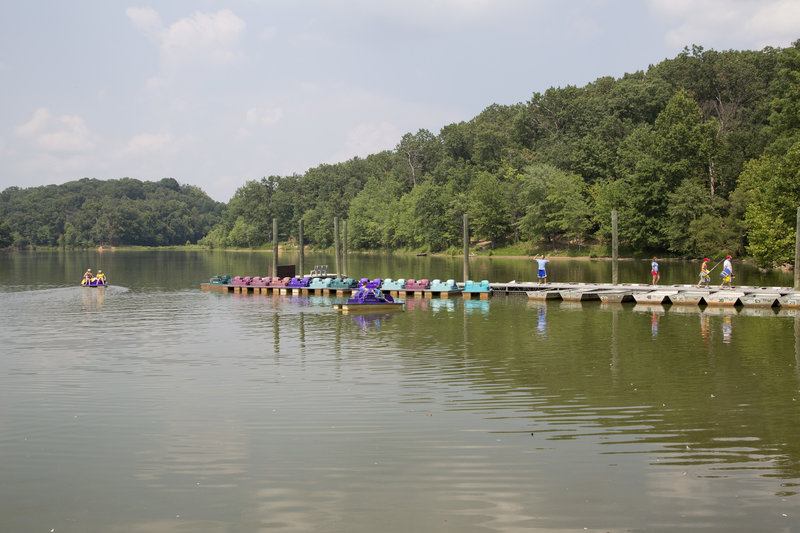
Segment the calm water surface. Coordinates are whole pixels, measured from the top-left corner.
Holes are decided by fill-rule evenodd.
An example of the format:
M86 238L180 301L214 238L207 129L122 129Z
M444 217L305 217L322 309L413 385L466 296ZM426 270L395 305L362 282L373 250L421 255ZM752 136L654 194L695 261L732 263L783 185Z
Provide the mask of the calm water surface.
M530 302L522 296L499 296L489 301L411 300L405 313L352 316L331 312L332 298L202 293L198 286L216 273L266 275L270 254L207 252L35 252L0 256L0 532L175 532L330 531L334 532L637 531L800 531L800 319L792 312ZM364 256L350 259L351 276L461 278L460 259ZM473 278L500 281L535 279L529 260L473 260ZM604 281L611 277L608 262L553 262L550 276L577 281ZM662 263L663 283L694 283L698 263ZM740 284L789 285L791 277L737 266ZM86 267L107 271L112 287L86 290L75 285ZM648 281L647 262L622 263L621 281ZM330 257L310 255L305 264L332 263Z

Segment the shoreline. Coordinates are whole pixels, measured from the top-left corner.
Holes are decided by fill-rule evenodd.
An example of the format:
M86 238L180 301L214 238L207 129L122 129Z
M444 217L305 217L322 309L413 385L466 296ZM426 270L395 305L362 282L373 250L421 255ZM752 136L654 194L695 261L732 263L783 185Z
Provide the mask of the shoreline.
M254 249L242 248L209 248L196 245L160 246L123 246L107 246L80 248L70 248L70 250L92 250L102 253L122 251L155 251L164 250L181 251L251 253L272 253L272 248L258 248ZM555 255L549 256L545 254L548 260L553 262L568 261L577 261L581 262L596 261L606 262L613 261L612 257L604 256L573 256ZM536 255L499 255L475 254L468 257L472 259L487 259L522 260L535 261ZM384 250L376 251L350 250L347 254L372 255L383 255L416 256L421 252L407 251L392 251ZM61 247L48 247L40 246L35 248L15 249L5 249L4 252L43 251L60 251ZM684 261L701 263L702 259L673 257L659 257L658 262L677 262ZM457 255L442 253L425 253L424 257L456 258L461 259L463 255ZM633 257L627 256L617 258L621 262L641 261L648 262L652 259L648 257ZM278 246L279 253L297 253L299 248ZM762 270L773 270L787 272L793 271L792 264ZM306 252L332 254L334 250L306 248ZM754 264L754 260L750 258L734 258L732 262L739 263Z

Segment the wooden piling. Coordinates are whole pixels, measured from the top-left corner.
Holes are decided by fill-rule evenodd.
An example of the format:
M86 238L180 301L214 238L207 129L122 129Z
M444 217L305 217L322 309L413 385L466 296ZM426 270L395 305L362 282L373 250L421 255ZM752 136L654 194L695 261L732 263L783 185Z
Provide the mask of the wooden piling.
M342 250L342 277L345 278L347 277L348 244L347 223L347 219L342 222L343 226L343 243Z
M277 276L278 268L278 222L277 218L273 218L273 247L272 270L272 276Z
M340 253L339 228L339 218L334 216L334 242L335 264L336 273L337 277L341 277Z
M618 285L618 224L617 211L613 209L611 213L612 227L612 285Z
M299 239L299 266L299 274L301 277L304 276L304 222L301 218L299 221L298 235Z
M463 216L463 249L464 257L463 272L464 282L470 279L469 264L469 239L468 218L468 214L465 213Z

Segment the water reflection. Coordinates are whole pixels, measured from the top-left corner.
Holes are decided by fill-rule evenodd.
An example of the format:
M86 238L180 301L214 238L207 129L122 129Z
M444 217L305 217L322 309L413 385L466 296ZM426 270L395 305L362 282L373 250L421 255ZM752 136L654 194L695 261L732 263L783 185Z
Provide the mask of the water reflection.
M435 313L442 312L450 313L455 311L456 305L456 301L453 299L439 299L435 298L429 300L429 306L431 310Z
M489 314L490 306L490 300L468 299L470 300L463 300L464 312L469 315L479 313L485 316Z
M733 331L733 327L732 318L730 315L724 315L722 318L722 323L723 343L730 343Z
M432 300L416 297L408 297L405 301L405 306L406 310L412 311L418 309L423 311L428 309Z
M711 318L709 314L705 313L700 313L700 323L701 337L704 345L709 345L710 326Z
M107 287L87 288L81 287L83 308L85 310L96 310L103 307L105 299Z
M800 379L800 314L795 315L794 325L795 347L795 355L797 374Z
M523 297L499 297L489 301L407 299L408 312L371 315L344 315L331 311L332 298L200 293L196 288L172 290L182 279L162 281L156 270L132 279L137 290L118 295L109 287L101 303L74 289L0 293L0 398L0 480L0 530L68 529L77 520L85 531L195 531L284 530L426 531L725 530L790 530L797 509L800 469L800 431L796 422L800 376L800 316L788 310L749 313L747 309L531 302ZM100 318L112 334L95 336L82 333ZM181 262L180 275L198 268Z
M541 336L545 336L547 332L547 320L546 316L547 312L547 303L539 303L537 307L537 334Z
M382 324L389 321L393 317L394 313L376 313L374 314L358 314L350 315L353 321L358 325L362 332L366 332L372 330L380 331Z
M658 335L658 328L660 320L661 315L663 314L663 310L659 311L651 310L651 335L654 340Z

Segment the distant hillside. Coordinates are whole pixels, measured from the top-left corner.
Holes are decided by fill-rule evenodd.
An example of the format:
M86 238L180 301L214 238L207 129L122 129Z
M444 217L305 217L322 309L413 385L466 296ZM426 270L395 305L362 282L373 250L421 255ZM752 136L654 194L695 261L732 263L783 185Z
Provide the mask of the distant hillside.
M460 244L462 214L469 214L471 236L500 245L517 241L538 248L564 247L594 240L608 242L611 210L618 210L622 244L630 249L696 257L751 253L761 265L775 265L792 258L795 210L800 200L800 47L799 41L789 48L754 51L687 49L676 57L619 78L603 77L583 87L551 88L521 104L491 105L472 120L444 126L437 135L426 130L405 134L395 149L333 165L322 165L299 176L272 176L247 183L237 191L221 221L202 242L212 246L256 246L269 241L271 217L279 218L281 239L296 231L298 220L304 219L306 242L327 247L332 241L332 217L347 219L350 245L361 249L408 248L437 251Z
M180 184L170 177L156 182L145 182L128 178L106 181L86 178L61 185L52 185L21 189L13 186L0 193L0 216L8 225L15 245L22 246L29 244L37 245L78 247L102 245L174 245L197 242L218 222L226 204L213 201L200 188Z

